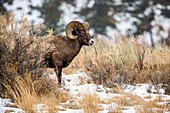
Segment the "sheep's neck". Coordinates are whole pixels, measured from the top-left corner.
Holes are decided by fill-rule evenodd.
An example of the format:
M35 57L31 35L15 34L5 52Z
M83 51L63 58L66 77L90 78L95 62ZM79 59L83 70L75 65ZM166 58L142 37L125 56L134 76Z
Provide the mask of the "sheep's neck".
M71 51L75 53L77 55L80 51L83 45L79 43L80 42L76 39L74 40L70 39L70 41L68 43L70 50Z

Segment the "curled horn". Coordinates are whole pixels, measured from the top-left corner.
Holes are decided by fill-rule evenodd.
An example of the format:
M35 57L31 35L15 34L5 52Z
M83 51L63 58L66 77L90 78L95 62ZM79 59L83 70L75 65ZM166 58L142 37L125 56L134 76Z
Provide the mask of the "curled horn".
M79 30L85 30L85 27L81 22L77 21L73 21L69 23L66 27L66 33L67 37L69 37L71 39L75 39L79 36L72 35L72 30L75 28Z

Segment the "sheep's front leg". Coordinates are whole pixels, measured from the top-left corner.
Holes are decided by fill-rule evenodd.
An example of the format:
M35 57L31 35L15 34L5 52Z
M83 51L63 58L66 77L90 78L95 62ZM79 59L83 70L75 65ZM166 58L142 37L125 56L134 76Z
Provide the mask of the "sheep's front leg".
M61 75L62 71L62 68L58 68L58 69L55 68L54 70L57 76L58 81L61 86L61 81L62 73Z

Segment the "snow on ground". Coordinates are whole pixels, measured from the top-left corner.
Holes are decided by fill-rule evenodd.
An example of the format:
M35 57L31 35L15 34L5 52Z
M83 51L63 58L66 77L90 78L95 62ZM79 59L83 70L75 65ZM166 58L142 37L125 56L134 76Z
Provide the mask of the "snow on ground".
M11 107L9 106L14 106L16 105L9 100L11 99L4 99L0 98L0 113L5 113L6 111L10 111L16 113L21 113L22 111L22 110L18 108Z
M90 80L90 79L87 74L83 73L80 73L76 74L71 74L69 75L63 74L62 79L63 79L62 88L59 89L67 92L72 96L72 100L69 100L65 103L61 103L61 105L57 106L60 109L64 109L58 112L61 113L83 113L83 109L67 109L62 107L63 104L68 104L66 105L73 104L77 104L77 106L82 99L83 99L83 95L87 90L91 92L91 94L97 94L97 95L102 101L108 100L116 96L117 97L121 96L124 94L112 93L111 91L112 89L111 88L107 88L102 85L98 85L90 83L87 82ZM130 85L124 85L126 84L122 85L122 88L126 88L124 89L124 93L129 93L133 95L136 95L141 97L147 101L156 99L157 96L161 96L164 101L165 102L160 102L160 104L163 103L164 105L166 100L170 101L170 95L165 95L164 92L165 92L164 89L162 89L156 90L155 87L148 84L138 84L134 86ZM4 113L7 110L13 110L14 113L22 112L21 111L21 109L17 108L7 107L10 105L15 105L8 99L1 99L0 97L0 113ZM110 104L99 103L99 106L103 109L98 113L105 113L109 112L110 108L111 105L112 107L112 109L117 107L118 105L115 103L113 102ZM122 110L123 113L135 113L135 106L124 106L125 110ZM40 104L33 107L37 107L37 110L42 108L43 104ZM55 74L51 74L50 77L56 79ZM148 93L147 89L150 89L151 93ZM146 97L148 96L152 97L148 99L144 98ZM70 102L74 100L76 101L73 103ZM158 90L159 94L155 94Z

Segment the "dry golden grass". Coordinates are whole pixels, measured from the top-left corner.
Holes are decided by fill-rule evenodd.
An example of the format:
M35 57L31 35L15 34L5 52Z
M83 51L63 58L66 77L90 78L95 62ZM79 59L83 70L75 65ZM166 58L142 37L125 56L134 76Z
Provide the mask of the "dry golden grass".
M91 92L89 88L88 87L85 89L84 90L81 94L83 98L81 102L80 103L80 108L82 108L83 109L85 113L98 113L99 109L99 105L98 105L100 101L99 97L98 96L95 92Z
M109 103L113 102L119 105L120 106L130 106L139 105L144 102L145 102L145 100L138 96L130 94L123 94L120 96L116 96L108 100L111 102Z
M158 98L160 98L159 96L156 100L150 101L146 101L142 98L138 96L130 94L123 94L120 96L116 96L110 99L109 99L107 104L110 103L114 102L115 103L119 106L117 107L132 106L136 106L135 108L136 112L145 113L151 113L165 111L166 106L163 104L164 105L158 104L158 102L162 102L163 101ZM117 108L119 111L123 109Z
M111 104L108 108L109 112L107 113L122 113L122 110L124 110L123 107L117 106Z
M5 86L7 89L8 98L11 98L16 104L20 106L20 108L28 112L36 112L35 109L33 109L35 105L40 104L44 104L45 110L49 111L53 111L60 110L55 107L58 105L62 102L66 102L69 98L69 95L66 93L64 93L56 88L58 88L56 81L52 80L49 79L49 78L44 79L46 80L45 82L43 77L42 80L32 81L31 76L30 74L26 73L23 77L17 76L15 78L12 84L10 85L5 85ZM36 83L36 82L40 82L41 83Z
M108 92L120 94L124 94L124 91L122 87L117 85L116 85Z
M162 113L166 111L164 105L158 105L157 103L150 101L151 102L142 103L142 106L139 106L135 108L136 112L143 113Z
M70 66L64 70L70 73L77 71L77 70L86 72L91 78L93 82L94 83L98 84L102 84L108 87L114 87L114 86L116 82L119 86L123 83L129 84L138 83L150 83L156 85L160 83L169 84L170 70L170 49L167 45L162 45L161 49L154 49L150 47L147 47L145 43L142 41L139 44L139 41L137 40L144 40L144 37L137 37L131 36L130 38L123 36L115 36L115 40L113 39L106 39L105 37L101 37L99 36L97 40L96 38L95 44L91 47L83 47L82 49L78 55L73 61Z

